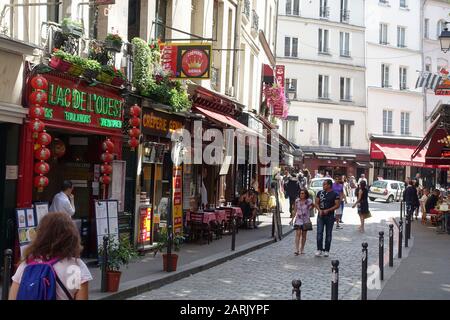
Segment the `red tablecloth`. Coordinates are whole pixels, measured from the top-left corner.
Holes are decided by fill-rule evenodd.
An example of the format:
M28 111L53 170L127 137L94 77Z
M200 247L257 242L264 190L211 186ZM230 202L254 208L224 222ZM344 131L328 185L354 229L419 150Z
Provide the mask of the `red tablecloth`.
M217 210L215 211L216 219L219 223L225 222L223 221L227 221L227 214L226 210Z
M243 213L241 208L239 207L222 207L221 210L224 210L228 212L231 210L231 212L232 216L243 219Z
M195 213L198 214L202 214L203 216L203 223L208 224L212 222L217 221L216 212L206 212L202 213ZM186 217L186 223L191 221L191 212L187 212Z

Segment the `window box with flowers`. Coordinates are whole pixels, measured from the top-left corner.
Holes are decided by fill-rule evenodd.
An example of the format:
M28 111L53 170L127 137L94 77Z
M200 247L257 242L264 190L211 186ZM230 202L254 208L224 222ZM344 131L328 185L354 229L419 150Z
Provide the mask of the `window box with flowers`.
M126 82L126 78L124 74L119 70L118 69L114 69L115 71L115 76L111 83L111 84L115 86L120 87Z
M83 24L81 22L77 21L67 18L66 18L62 21L61 26L61 28L64 35L68 35L72 36L76 38L80 38L83 36L84 30Z
M105 40L105 48L109 50L117 52L121 52L123 41L121 37L117 34L108 34Z
M99 75L97 76L97 80L103 83L110 84L111 84L113 80L115 77L115 72L113 67L108 65L104 66L102 66Z
M70 61L71 57L71 55L59 49L55 49L53 53L52 57L50 61L50 67L58 71L63 72L67 72L71 69L72 65Z
M84 73L86 65L85 61L87 60L76 55L70 55L69 58L69 63L70 61L72 65L71 67L68 71L69 74L75 77L79 77L80 76Z
M96 60L86 59L85 62L85 70L83 74L84 77L90 79L96 79L101 70L101 64L97 61Z

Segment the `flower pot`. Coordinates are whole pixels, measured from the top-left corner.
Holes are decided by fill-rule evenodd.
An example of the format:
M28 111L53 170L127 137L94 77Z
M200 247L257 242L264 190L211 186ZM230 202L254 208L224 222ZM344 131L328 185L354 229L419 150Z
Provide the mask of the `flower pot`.
M85 70L84 71L83 75L85 78L92 79L96 79L99 73L97 72L99 71L89 70L91 69L87 69Z
M102 73L101 71L97 77L97 80L104 83L109 84L113 81L114 77L102 71Z
M79 77L80 76L84 73L84 69L80 66L75 64L72 64L71 68L68 71L69 74L75 77Z
M61 72L67 72L72 66L72 64L71 63L61 59L57 57L52 57L49 65L54 69Z
M105 48L109 50L117 52L121 52L122 47L122 43L118 43L114 41L110 40L106 40L105 43Z
M117 292L119 288L120 280L121 276L121 272L113 271L107 271L107 291L110 292Z
M112 81L111 84L118 87L122 86L125 83L125 79L124 81L123 79L119 77L115 77Z
M177 266L178 256L177 254L171 254L171 271L176 271ZM167 254L163 254L163 270L168 272L168 256Z

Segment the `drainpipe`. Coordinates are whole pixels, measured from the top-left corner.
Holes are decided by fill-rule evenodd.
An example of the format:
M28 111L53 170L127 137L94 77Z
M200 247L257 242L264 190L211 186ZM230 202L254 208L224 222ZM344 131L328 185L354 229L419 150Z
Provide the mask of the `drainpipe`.
M420 47L421 54L422 64L421 62L423 72L425 69L425 60L424 45L425 41L424 28L424 19L425 13L424 15L425 6L428 0L424 0L421 4L420 15L420 21L421 33L420 31L421 39L421 49ZM422 89L423 95L423 132L425 135L425 133L427 129L427 90L424 86Z

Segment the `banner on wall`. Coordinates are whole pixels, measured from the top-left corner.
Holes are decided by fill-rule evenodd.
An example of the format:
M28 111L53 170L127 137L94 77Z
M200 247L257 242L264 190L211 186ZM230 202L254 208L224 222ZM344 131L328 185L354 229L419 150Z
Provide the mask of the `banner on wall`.
M174 235L181 235L183 231L183 200L182 202L183 197L182 190L183 190L182 185L182 166L174 166L173 171L173 225Z
M163 68L171 73L174 79L201 79L205 80L211 78L211 56L212 48L211 44L195 43L167 43L160 45L161 53L161 59Z

